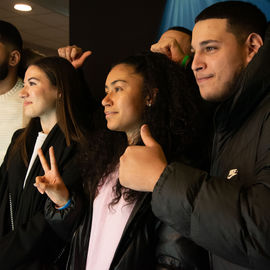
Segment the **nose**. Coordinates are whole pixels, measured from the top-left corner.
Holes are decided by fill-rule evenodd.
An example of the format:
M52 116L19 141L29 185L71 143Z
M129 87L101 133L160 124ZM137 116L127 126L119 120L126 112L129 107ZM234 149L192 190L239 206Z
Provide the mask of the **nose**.
M25 86L20 90L19 95L21 98L27 98L25 97L29 96L27 89L27 87Z
M194 73L200 71L198 70L202 70L205 69L206 65L203 60L202 58L203 57L198 54L198 53L196 54L195 52L193 59L191 67Z
M107 107L107 106L111 106L113 102L111 96L110 92L109 94L108 92L105 97L103 99L101 103L102 103L102 106Z

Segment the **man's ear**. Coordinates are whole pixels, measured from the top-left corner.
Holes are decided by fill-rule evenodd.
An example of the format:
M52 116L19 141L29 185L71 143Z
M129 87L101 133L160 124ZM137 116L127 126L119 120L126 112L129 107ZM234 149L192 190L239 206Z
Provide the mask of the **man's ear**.
M156 97L158 92L158 88L154 88L150 91L152 92L148 95L147 94L145 101L146 99L146 105L150 107L155 103Z
M246 41L247 48L248 50L247 59L247 63L249 63L257 53L259 49L263 44L263 42L262 38L259 34L255 33L250 33Z
M19 51L17 50L13 50L10 54L9 61L9 65L13 67L17 66L19 64L21 57L21 55Z

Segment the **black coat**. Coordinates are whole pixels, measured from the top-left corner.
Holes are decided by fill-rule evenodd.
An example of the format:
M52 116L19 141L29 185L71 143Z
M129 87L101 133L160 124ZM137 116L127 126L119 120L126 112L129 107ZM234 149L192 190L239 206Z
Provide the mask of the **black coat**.
M44 173L38 157L36 159L28 176L25 188L23 190L23 184L27 169L23 162L19 153L15 153L7 166L11 146L10 146L1 168L0 183L0 264L0 268L5 270L12 269L25 269L29 270L52 269L61 254L66 243L60 240L50 227L44 217L44 206L47 196L41 195L33 185L36 176L44 175ZM57 124L48 135L42 147L43 153L49 163L49 147L53 145L56 159L60 173L65 183L70 190L80 186L81 179L79 173L73 163L76 144L71 144L68 148L64 135ZM37 136L41 128L38 119L35 126L27 140L27 148L28 156L31 157ZM22 130L17 130L13 136L11 145L12 145Z
M111 264L110 270L147 270L156 269L207 270L208 268L208 256L205 250L195 244L191 241L179 235L176 231L160 222L153 214L151 208L151 193L145 193L141 199L137 201L128 220ZM83 208L86 212L81 223L73 235L72 243L67 264L67 269L74 270L84 270L86 265L91 227L93 204L90 199L89 207ZM78 221L78 215L82 210L82 206L81 197L77 197L73 196L71 206L61 211L56 211L52 202L46 203L46 217L48 221L61 238L65 237L67 230L71 233L74 223Z
M152 204L153 211L160 219L170 225L180 233L208 250L211 256L212 269L223 270L258 269L263 270L270 269L270 216L269 212L270 198L270 70L269 66L270 54L270 28L268 28L264 45L242 74L238 83L238 90L234 97L219 106L215 119L216 124L212 159L211 174L179 163L170 164L163 173L154 189Z

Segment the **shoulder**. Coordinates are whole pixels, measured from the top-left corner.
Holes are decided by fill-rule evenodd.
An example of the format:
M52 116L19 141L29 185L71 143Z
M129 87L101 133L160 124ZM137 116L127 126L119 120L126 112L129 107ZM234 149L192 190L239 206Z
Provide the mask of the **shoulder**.
M12 138L11 142L13 143L23 132L25 129L23 128L21 129L19 129L14 132Z

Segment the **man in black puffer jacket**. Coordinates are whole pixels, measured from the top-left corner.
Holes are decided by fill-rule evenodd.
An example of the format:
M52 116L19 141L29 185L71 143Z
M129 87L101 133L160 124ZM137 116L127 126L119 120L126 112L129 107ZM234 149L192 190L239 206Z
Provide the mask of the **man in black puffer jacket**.
M129 147L121 158L120 171L120 180L123 185L138 190L153 191L152 207L156 216L185 236L209 251L212 269L217 270L270 269L270 214L269 210L270 200L270 70L269 66L270 54L270 27L267 23L264 15L253 4L237 1L227 1L214 4L203 11L197 16L192 38L192 46L194 54L192 68L200 89L201 96L207 100L221 102L215 116L215 133L212 154L211 172L209 173L178 163L167 164L161 148L152 138L146 126L142 127L142 136L146 146L136 147ZM136 174L131 174L130 165Z

